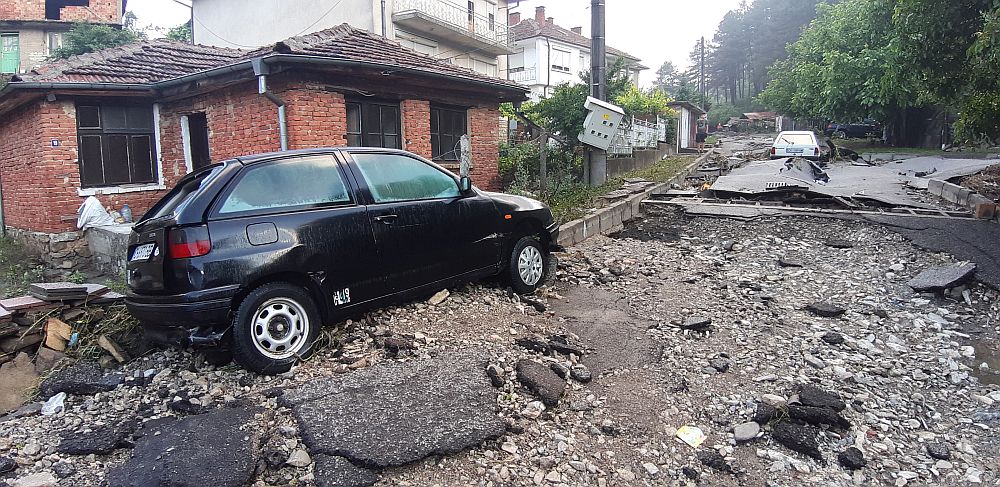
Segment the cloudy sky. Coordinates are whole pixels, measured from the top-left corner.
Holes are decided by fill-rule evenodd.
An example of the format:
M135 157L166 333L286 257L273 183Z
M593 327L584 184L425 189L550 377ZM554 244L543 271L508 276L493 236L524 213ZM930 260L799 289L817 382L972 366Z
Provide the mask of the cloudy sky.
M725 13L739 5L742 0L607 0L607 26L608 44L640 57L651 69L642 76L642 85L648 85L655 77L654 71L667 59L680 67L686 66L688 53L702 35L710 39ZM512 6L519 4L514 10L522 13L522 18L532 18L537 6L546 6L546 16L553 17L557 24L567 28L583 26L585 35L590 31L590 0L509 0ZM164 29L186 22L190 14L189 9L172 0L128 0L128 9L137 15L140 25L150 25ZM191 0L177 0L187 3Z

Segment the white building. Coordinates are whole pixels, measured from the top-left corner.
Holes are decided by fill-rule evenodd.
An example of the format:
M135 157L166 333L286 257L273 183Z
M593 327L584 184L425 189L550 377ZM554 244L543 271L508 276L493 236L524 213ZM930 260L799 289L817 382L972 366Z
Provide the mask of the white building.
M277 42L292 37L322 30L345 23L396 40L406 47L491 76L506 78L506 55L513 52L507 24L507 0L305 0L193 0L193 35L195 43L232 48L249 48Z
M514 41L514 52L508 56L508 78L530 88L532 100L548 97L552 89L562 83L579 83L581 73L589 72L591 68L591 39L582 35L582 27L568 29L555 25L553 17L546 17L544 6L537 6L534 19L522 19L519 12L510 13L508 22ZM640 73L648 68L642 65L639 58L609 46L607 50L607 63L610 67L620 58L625 60L627 72L637 86Z

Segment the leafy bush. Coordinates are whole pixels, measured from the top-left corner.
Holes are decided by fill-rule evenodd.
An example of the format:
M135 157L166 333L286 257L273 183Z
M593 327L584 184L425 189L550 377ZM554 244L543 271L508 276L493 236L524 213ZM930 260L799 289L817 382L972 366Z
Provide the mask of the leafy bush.
M512 145L503 143L500 149L499 170L502 185L510 191L535 194L540 188L539 179L540 163L539 144L530 142ZM548 184L549 190L567 180L582 180L583 168L582 157L574 152L558 146L549 146L547 154L547 164Z

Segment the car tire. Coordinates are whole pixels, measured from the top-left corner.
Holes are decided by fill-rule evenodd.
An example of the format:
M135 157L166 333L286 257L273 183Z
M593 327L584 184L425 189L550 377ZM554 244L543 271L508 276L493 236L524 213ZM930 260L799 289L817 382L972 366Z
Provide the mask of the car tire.
M549 256L538 239L533 236L526 236L519 239L515 244L512 250L508 264L508 279L513 290L519 294L528 294L532 293L545 282L548 274L548 264Z
M837 131L833 133L834 138L841 139L847 139L848 137L846 132L842 130L838 131Z
M262 285L250 292L239 306L234 318L232 332L233 341L232 346L233 357L236 362L248 370L267 375L279 374L287 371L299 361L308 358L314 350L314 344L321 327L320 313L312 297L304 288L287 283L279 282Z

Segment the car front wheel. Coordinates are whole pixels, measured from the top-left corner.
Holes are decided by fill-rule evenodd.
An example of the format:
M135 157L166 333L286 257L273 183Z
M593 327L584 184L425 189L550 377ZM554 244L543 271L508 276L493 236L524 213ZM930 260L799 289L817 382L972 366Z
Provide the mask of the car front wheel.
M514 246L508 263L508 273L512 288L519 294L528 294L534 292L545 280L548 268L548 254L537 239L531 236L525 236L518 240Z
M288 371L297 361L307 358L313 351L313 346L321 325L317 307L309 293L300 287L285 283L270 283L253 290L240 305L233 322L233 359L246 369L263 374L276 374Z

